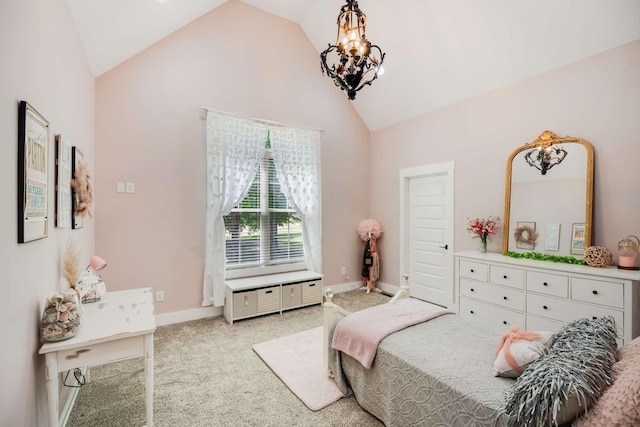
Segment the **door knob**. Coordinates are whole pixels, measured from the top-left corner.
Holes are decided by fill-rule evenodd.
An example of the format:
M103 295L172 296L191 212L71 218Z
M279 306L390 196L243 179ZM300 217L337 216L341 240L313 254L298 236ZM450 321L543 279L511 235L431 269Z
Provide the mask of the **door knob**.
M444 246L440 246L440 248L442 248L446 250L448 249L448 245L446 243Z

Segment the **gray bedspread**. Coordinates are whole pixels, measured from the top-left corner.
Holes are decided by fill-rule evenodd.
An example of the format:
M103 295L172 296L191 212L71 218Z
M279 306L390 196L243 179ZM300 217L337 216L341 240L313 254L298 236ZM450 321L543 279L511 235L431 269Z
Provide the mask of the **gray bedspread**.
M330 363L338 384L346 391L346 382L350 386L360 405L382 421L387 426L444 426L507 426L506 417L501 410L506 391L512 386L514 379L494 377L492 371L496 345L500 336L461 319L456 315L445 315L424 323L413 326L392 334L381 341L372 369L365 369L359 362L345 354L333 352Z

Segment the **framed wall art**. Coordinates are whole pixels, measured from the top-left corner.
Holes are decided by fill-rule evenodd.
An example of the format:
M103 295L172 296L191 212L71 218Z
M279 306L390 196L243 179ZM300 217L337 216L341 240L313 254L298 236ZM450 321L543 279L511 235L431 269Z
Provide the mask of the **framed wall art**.
M545 246L545 250L550 251L559 251L560 227L560 223L551 223L546 225L546 233Z
M18 244L48 237L48 152L49 122L25 101L20 101L18 119L18 216Z
M538 233L535 231L536 227L536 223L528 221L518 221L516 229L514 231L514 237L516 244L516 248L521 249L531 250L535 249Z
M61 133L55 136L56 147L55 176L55 190L56 195L55 202L55 226L59 228L68 228L71 224L71 206L72 202L70 185L71 177L71 146L69 142Z
M73 145L71 153L72 177L70 186L71 188L72 214L71 222L73 230L83 228L84 224L84 220L87 215L91 217L90 207L93 201L93 197L92 188L90 182L90 177L88 169L88 165L81 150Z
M584 255L585 247L585 223L574 223L572 229L572 235L570 253L577 255Z

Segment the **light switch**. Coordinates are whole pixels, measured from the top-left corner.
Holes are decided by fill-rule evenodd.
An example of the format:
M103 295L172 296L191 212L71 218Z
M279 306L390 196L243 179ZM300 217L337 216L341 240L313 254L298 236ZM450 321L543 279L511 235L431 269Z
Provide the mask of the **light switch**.
M117 193L124 193L125 191L125 184L122 182L118 182L117 185Z
M126 193L133 193L135 192L135 188L134 183L131 182L127 182L126 185Z

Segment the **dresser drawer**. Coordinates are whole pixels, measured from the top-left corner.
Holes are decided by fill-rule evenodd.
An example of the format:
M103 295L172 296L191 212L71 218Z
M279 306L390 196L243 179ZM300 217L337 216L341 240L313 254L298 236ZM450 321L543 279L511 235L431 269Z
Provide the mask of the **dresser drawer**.
M524 270L520 269L491 265L490 268L490 282L498 285L507 286L519 289L524 289Z
M316 304L320 304L322 301L322 280L311 282L306 282L301 284L302 288L302 305Z
M461 278L460 281L460 295L474 298L518 311L523 311L524 307L524 292L506 287L502 287Z
M247 291L245 292L239 292L233 294L233 318L236 319L256 315L257 313L257 295L256 291Z
M540 295L528 294L526 303L527 313L548 318L555 321L568 322L584 318L590 318L608 316L613 316L620 332L623 330L623 312L605 307L586 304L575 301Z
M537 316L527 315L526 320L526 331L546 331L557 332L565 323L565 322Z
M620 308L624 308L624 285L620 282L607 282L573 277L571 281L571 299L576 300L613 307Z
M459 265L459 273L461 277L469 278L485 282L488 280L488 265L486 264L470 261L464 260L460 260Z
M461 318L474 321L474 322L490 328L498 333L506 333L512 326L524 326L524 314L469 298L460 297L460 314Z
M300 283L296 283L298 284L284 285L282 287L282 310L286 309L300 306L302 302L302 288Z
M568 298L569 294L569 277L560 275L531 271L527 271L527 291L540 293L563 298Z
M280 286L274 286L274 287L259 289L255 291L257 294L257 313L260 314L275 312L280 310Z

